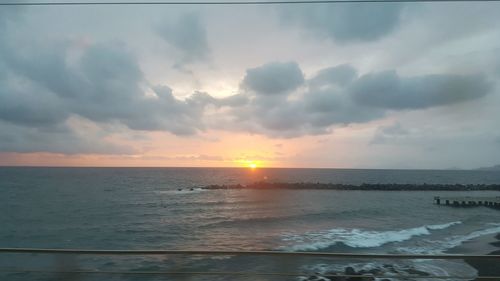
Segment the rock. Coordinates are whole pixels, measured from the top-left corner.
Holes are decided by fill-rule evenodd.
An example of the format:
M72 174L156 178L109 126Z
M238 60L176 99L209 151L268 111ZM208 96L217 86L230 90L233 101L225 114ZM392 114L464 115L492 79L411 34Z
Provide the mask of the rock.
M348 275L357 275L357 274L354 268L352 267L346 267L344 271L345 274Z
M354 276L352 275L357 275L360 277L347 277L343 280L350 281L370 281L374 280L374 278L369 276L361 276L361 273L356 272L354 268L352 267L346 267L344 271L345 275L349 275Z
M327 280L334 281L373 281L376 279L373 277L369 275L371 274L375 275L380 273L381 271L380 269L362 270L358 272L352 267L349 266L344 268L344 272L337 273L333 272L331 272L325 275L323 275ZM351 277L349 277L341 276L343 275L347 275ZM363 275L363 274L367 274L368 275Z

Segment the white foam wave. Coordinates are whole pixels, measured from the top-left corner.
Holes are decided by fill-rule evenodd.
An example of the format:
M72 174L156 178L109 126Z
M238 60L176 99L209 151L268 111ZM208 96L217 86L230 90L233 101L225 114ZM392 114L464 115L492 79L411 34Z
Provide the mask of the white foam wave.
M431 230L440 230L448 228L455 225L463 223L460 221L454 221L456 222L452 222L443 224L431 225L427 225L426 227Z
M487 225L494 226L488 228L471 232L465 235L455 235L442 240L427 240L425 241L427 245L419 245L419 247L404 247L398 248L399 251L404 252L418 254L440 254L446 251L461 245L465 242L478 238L482 236L500 233L500 224L493 223Z
M429 235L431 230L440 230L448 228L462 222L458 221L444 224L428 225L407 229L391 231L373 231L357 229L353 229L337 228L326 231L316 232L309 232L301 235L293 234L284 235L282 240L294 244L283 248L293 251L307 251L324 249L335 245L341 243L353 248L370 248L379 247L387 243L402 242L410 239L416 236Z

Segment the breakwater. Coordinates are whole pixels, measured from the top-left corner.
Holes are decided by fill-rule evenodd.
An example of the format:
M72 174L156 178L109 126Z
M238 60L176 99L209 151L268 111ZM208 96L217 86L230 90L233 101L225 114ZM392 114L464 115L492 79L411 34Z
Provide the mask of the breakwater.
M500 196L492 197L469 197L471 196L463 197L443 197L437 196L433 199L437 205L444 205L456 207L465 207L484 206L491 207L496 209L500 209Z
M358 185L330 183L322 183L300 182L294 183L261 181L245 185L240 184L230 185L211 185L203 186L200 188L209 190L228 189L288 189L305 190L309 189L314 190L369 190L392 191L488 191L500 191L500 184L425 184L399 184L395 183L391 184L380 184L366 183Z

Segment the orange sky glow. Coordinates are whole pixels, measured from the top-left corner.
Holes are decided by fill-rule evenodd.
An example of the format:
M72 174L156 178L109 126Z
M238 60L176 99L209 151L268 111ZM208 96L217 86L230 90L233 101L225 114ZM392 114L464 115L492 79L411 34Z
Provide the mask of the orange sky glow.
M331 163L336 158L342 158L349 141L350 136L356 135L356 130L346 129L337 130L335 137L313 136L289 139L275 139L257 135L222 132L209 132L201 136L191 137L180 137L167 133L149 133L147 138L143 140L125 140L113 135L109 140L121 145L128 145L133 147L134 153L110 155L106 154L63 154L42 152L26 153L0 153L0 165L25 166L51 166L124 167L244 167L248 168L254 166L258 168L267 167L324 167L326 160ZM318 157L306 155L322 154L322 146L331 146L332 141L343 150L337 154L322 155L327 158L322 162ZM350 163L348 159L340 160L336 167L349 167Z

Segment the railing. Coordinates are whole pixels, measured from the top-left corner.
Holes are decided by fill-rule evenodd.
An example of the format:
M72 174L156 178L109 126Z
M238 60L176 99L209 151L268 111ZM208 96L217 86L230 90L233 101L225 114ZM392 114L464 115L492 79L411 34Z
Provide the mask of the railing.
M171 255L194 256L259 256L292 257L329 258L354 259L383 259L398 260L402 259L423 260L498 260L500 266L500 255L464 255L450 254L428 255L392 254L366 254L344 253L306 252L255 251L211 251L189 250L95 250L73 249L46 249L24 248L0 248L0 254L32 254L81 255L107 255L160 256ZM242 277L262 276L273 277L301 277L315 275L320 275L316 273L306 272L264 272L220 271L109 271L82 269L72 270L44 270L24 268L20 269L4 268L0 268L0 273L68 274L109 275L140 275L144 276L148 275L183 276L190 275ZM391 280L426 279L449 280L500 280L500 276L447 276L395 275L378 275L374 274L366 275L335 274L330 277L361 278L390 278Z

